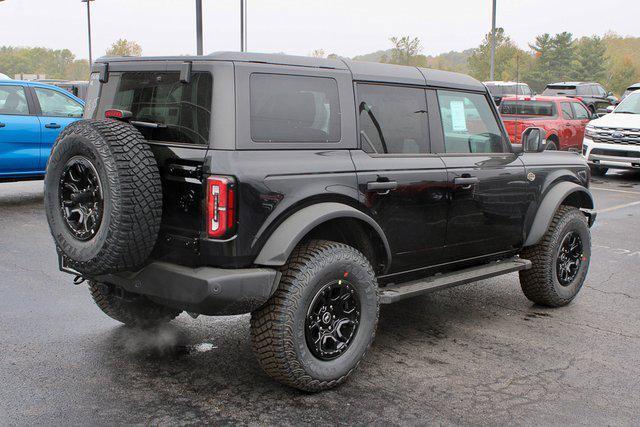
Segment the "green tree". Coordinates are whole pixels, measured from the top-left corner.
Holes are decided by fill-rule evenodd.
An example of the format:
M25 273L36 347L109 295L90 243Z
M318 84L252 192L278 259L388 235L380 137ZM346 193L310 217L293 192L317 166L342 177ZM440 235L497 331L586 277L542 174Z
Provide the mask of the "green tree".
M408 36L401 37L392 37L389 39L393 45L390 56L385 55L381 58L381 62L385 62L402 65L419 65L420 57L424 58L424 56L419 55L422 49L420 40L417 37L412 39Z
M572 66L573 70L572 75L573 79L581 81L596 81L604 84L607 74L607 67L606 46L602 38L597 36L591 37L584 37L576 42L575 57Z
M133 41L129 41L125 39L119 39L112 44L110 48L106 52L106 56L142 56L142 48L137 42Z
M310 53L310 56L316 58L325 58L325 51L322 49L316 49Z
M4 73L10 76L21 73L30 74L45 74L48 78L63 79L86 79L88 76L88 66L87 61L77 61L72 52L67 49L55 50L37 47L33 48L4 46L0 48L0 69ZM80 71L83 67L85 63L84 71Z
M505 33L503 28L496 28L496 41L495 64L494 72L496 80L516 80L519 76L530 64L530 55L517 47ZM468 59L469 73L478 80L485 81L490 79L490 57L492 38L492 33L487 33L484 37L482 42L478 48L474 49Z
M533 44L529 45L533 53L534 59L531 69L524 76L526 80L534 90L540 91L549 83L568 80L572 78L573 74L573 67L575 55L575 47L572 34L567 32L563 32L552 36L547 33L537 36Z

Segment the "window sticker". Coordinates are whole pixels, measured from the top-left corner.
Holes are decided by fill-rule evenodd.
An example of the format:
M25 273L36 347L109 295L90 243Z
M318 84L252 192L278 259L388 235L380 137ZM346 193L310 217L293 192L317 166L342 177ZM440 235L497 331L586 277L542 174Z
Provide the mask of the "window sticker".
M467 128L465 110L463 101L455 101L450 101L450 106L452 126L452 130L456 132L466 132Z

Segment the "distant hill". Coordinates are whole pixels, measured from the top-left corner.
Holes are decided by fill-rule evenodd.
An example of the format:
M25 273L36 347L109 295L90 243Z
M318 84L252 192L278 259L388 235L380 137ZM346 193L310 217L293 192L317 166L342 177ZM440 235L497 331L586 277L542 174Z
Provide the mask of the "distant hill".
M429 68L434 68L465 73L468 72L468 59L471 55L474 49L468 49L461 52L457 51L452 51L436 55L424 56L426 55L419 55L418 58L419 63ZM393 49L387 49L353 57L353 60L375 62L381 62L382 59L391 57Z

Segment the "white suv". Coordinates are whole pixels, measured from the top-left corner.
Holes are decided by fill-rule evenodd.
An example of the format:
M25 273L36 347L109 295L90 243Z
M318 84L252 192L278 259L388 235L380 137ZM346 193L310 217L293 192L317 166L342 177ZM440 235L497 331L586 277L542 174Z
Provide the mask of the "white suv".
M601 176L605 174L609 168L640 169L640 89L627 96L611 113L592 121L586 126L582 152L589 164L593 174Z

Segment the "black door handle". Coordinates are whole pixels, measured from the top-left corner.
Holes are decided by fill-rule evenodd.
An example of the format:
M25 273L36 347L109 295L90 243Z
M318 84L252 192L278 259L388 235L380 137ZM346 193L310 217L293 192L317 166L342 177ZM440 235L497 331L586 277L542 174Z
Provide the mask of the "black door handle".
M62 126L56 123L45 124L45 128L54 129L58 129Z
M463 189L467 189L471 188L472 185L479 183L479 179L476 177L455 177L454 180L454 184L463 186Z
M0 128L4 128L6 125L7 124L1 123L0 124Z
M367 183L367 191L374 191L381 194L388 194L392 190L396 190L399 184L395 181L375 181Z

